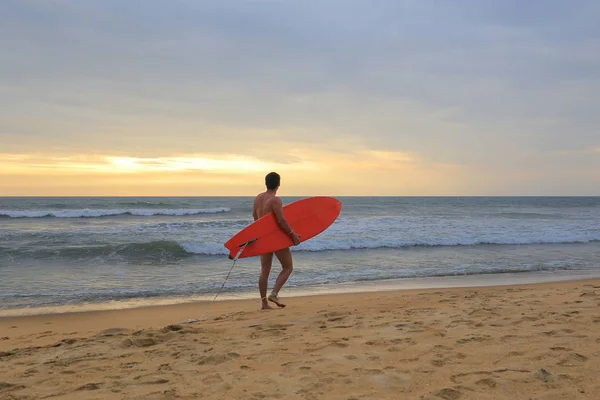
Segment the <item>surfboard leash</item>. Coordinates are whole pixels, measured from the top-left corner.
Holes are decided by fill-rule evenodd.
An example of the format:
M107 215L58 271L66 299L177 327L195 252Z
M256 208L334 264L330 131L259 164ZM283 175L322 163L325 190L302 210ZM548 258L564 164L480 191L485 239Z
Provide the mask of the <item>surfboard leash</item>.
M233 263L228 273L219 290L213 299L209 304L206 309L202 317L195 319L190 319L177 324L188 324L192 323L199 322L205 317L213 303L214 303L224 287L232 271L235 266L237 261L247 246L252 243L258 240L258 238L255 238L240 245L239 247L240 249L236 255L233 259Z

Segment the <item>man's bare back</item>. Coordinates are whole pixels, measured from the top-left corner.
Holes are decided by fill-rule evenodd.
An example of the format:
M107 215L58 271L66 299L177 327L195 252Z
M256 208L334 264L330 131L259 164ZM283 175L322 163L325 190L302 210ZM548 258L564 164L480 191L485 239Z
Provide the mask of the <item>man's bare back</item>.
M274 211L273 206L273 200L276 199L276 195L268 192L263 192L256 196L254 204L255 220L262 217L267 214Z

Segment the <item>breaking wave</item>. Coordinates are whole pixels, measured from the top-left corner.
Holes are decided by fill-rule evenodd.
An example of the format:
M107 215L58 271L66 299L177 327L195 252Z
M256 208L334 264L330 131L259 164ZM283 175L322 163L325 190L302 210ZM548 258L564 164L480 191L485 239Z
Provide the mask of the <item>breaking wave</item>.
M126 215L135 216L179 216L203 214L224 213L232 210L226 207L219 207L217 208L195 209L102 209L59 210L49 211L42 210L38 211L22 211L0 210L0 217L21 218L42 218L46 217L65 218L95 218Z

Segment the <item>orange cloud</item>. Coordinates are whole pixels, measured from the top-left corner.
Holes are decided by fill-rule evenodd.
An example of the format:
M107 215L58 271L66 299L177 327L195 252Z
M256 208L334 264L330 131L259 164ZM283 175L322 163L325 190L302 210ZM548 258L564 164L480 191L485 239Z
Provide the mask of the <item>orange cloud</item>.
M282 174L282 195L330 194L345 195L409 195L455 193L457 189L452 185L466 173L458 166L427 163L415 155L403 152L363 149L355 147L344 152L298 145L290 146L281 152L274 152L271 160L268 155L260 158L239 154L183 154L160 157L137 157L106 155L54 156L50 155L0 154L0 195L252 195L264 188L264 175L272 170Z
M205 171L213 173L230 173L243 174L274 169L299 170L313 169L316 166L306 162L290 164L282 164L275 162L266 162L250 156L238 155L191 155L164 157L129 157L108 155L104 156L64 156L60 157L43 155L9 154L0 154L0 165L5 174L7 172L25 174L45 174L51 172L57 174L77 175L82 174L134 174L150 172Z

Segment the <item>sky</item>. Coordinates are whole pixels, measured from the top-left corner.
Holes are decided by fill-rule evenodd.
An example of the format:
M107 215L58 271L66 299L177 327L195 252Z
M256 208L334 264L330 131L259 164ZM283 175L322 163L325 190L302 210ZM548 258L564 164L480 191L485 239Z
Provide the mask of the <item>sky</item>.
M282 175L280 195L488 196L535 195L600 195L600 5L598 1L356 0L168 0L3 0L0 13L0 196L186 196L253 195L264 190L264 176L274 170Z

